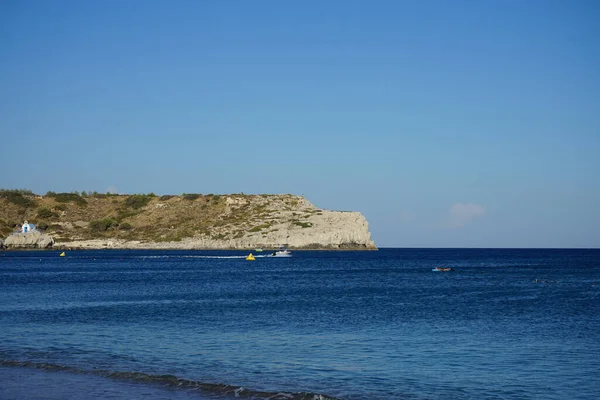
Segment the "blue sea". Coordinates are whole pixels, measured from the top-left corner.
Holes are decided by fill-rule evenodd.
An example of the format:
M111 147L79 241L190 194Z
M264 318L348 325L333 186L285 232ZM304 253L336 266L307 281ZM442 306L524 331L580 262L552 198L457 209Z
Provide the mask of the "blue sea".
M246 251L69 251L61 258L58 251L0 251L0 399L168 399L412 399L600 399L600 250L516 249L383 249L365 252L294 251L291 258L257 256L255 261L245 261ZM452 267L452 272L433 272L434 267Z

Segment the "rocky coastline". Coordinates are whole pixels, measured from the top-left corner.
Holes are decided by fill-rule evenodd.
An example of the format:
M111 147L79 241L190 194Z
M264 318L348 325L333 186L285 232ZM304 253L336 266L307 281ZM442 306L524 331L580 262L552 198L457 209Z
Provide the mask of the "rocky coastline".
M30 200L37 206L25 211L15 208L17 216L0 214L0 220L8 221L20 218L32 220L42 231L13 233L4 239L4 246L8 249L145 249L200 250L251 250L256 248L273 249L283 246L293 249L346 250L376 250L366 219L361 213L353 211L333 211L317 208L302 196L286 195L211 195L158 196L144 195L94 197L69 194L69 202L57 202L58 194L52 196L38 196ZM4 208L10 210L11 203Z

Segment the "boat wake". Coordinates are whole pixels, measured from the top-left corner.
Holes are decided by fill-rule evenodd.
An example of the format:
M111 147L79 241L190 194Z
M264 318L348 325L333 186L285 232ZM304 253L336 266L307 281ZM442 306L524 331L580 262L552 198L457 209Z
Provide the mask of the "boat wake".
M246 255L223 256L211 255L163 255L159 256L138 256L137 258L147 259L160 258L170 259L185 258L209 259L244 259L248 256ZM265 255L254 255L254 257L265 257Z

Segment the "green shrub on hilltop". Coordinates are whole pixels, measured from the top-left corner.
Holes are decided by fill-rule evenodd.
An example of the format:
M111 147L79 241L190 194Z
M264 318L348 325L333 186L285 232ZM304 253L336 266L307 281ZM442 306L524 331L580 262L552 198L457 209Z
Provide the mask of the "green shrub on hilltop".
M46 195L48 197L52 197L56 201L60 203L67 203L72 202L78 205L83 206L87 205L87 201L77 192L65 193L67 192L57 193L49 191Z
M33 200L26 197L25 196L33 195L34 194L30 191L22 189L6 190L8 189L0 189L0 198L6 198L9 202L14 204L20 206L28 208L30 207L34 207L36 203Z
M183 197L183 199L192 201L198 199L200 196L200 194L185 194L184 192Z
M135 194L128 197L125 202L125 206L130 208L139 209L147 205L153 196L148 195L136 194Z
M221 197L220 195L216 195L211 193L206 195L205 194L205 198L206 202L218 203Z
M32 196L36 195L30 190L26 189L0 189L0 191L6 191L20 194L24 196Z
M159 198L160 201L166 201L176 196L172 195L164 195Z

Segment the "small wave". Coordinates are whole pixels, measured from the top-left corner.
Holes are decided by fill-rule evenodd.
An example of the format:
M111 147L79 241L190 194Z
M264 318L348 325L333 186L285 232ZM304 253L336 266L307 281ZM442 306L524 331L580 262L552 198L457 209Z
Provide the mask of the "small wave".
M340 400L333 397L317 393L305 392L298 392L294 393L284 392L271 392L255 390L233 385L202 382L180 378L176 376L167 374L163 375L148 374L141 372L116 371L104 370L88 370L80 368L59 365L47 363L40 363L28 361L4 360L0 359L0 366L11 367L33 368L48 371L65 372L79 374L86 374L95 375L107 378L132 382L161 385L173 388L178 388L190 390L197 390L209 395L227 396L233 398L241 398L261 400Z

